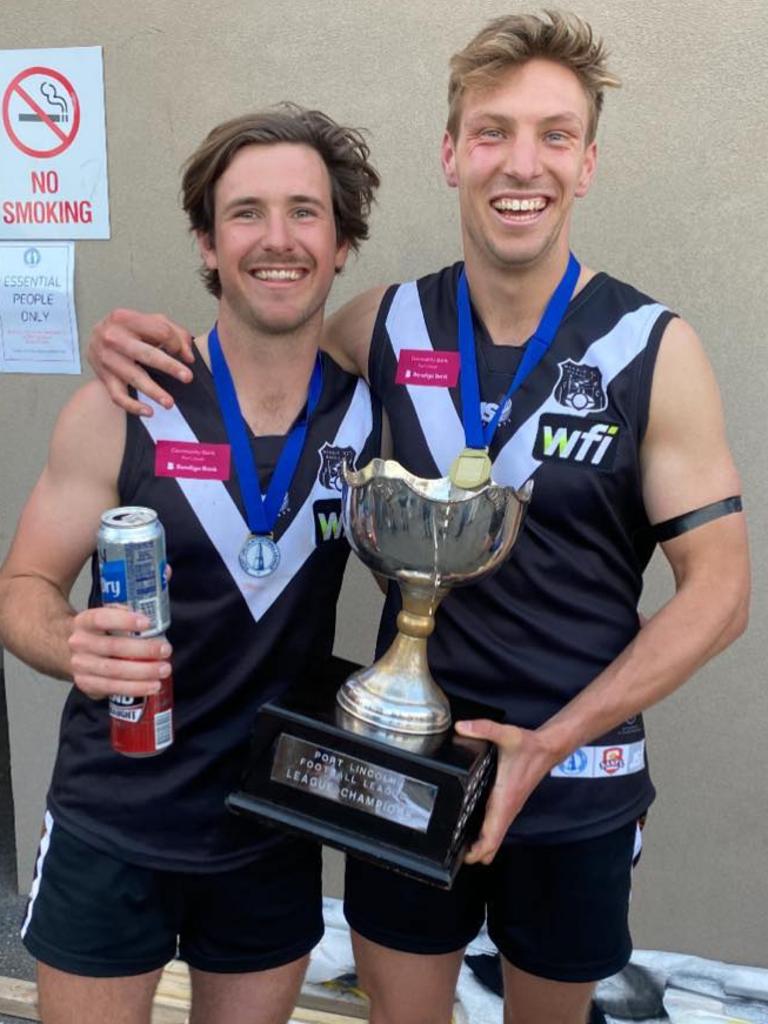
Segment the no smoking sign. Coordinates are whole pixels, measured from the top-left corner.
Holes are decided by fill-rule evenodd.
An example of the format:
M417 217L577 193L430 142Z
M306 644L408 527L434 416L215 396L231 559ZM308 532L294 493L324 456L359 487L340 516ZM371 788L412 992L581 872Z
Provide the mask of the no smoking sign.
M109 223L102 57L100 46L62 49L0 51L0 165L4 168L0 183L0 239L51 239L110 238Z
M3 125L10 141L25 155L40 158L51 158L61 153L71 145L77 135L80 122L80 104L74 88L66 77L54 69L43 67L30 67L16 75L6 89L2 102Z

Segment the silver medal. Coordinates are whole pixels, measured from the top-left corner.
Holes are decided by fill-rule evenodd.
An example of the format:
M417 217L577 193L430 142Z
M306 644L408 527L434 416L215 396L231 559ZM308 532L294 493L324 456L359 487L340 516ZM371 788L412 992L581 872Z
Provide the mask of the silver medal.
M239 554L239 564L243 571L252 577L262 577L270 575L277 569L280 561L280 552L277 544L271 536L250 534L246 539Z

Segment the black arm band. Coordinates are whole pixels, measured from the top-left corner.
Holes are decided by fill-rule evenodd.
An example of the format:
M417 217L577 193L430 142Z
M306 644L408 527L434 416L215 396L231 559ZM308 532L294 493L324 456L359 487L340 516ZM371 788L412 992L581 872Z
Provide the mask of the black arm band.
M658 542L664 542L716 519L742 510L741 496L733 496L709 504L672 518L651 527L654 539Z

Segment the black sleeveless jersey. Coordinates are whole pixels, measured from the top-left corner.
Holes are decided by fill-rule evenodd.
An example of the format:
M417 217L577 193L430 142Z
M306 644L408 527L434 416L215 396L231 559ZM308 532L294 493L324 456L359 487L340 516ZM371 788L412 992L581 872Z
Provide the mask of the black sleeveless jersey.
M518 487L533 479L533 495L521 533L507 563L492 578L452 591L439 608L428 656L434 677L447 692L502 708L506 721L531 729L540 726L590 683L630 642L638 630L637 605L653 545L643 504L638 451L647 421L652 374L661 336L672 314L628 285L598 273L571 302L551 349L504 410L491 447L494 481ZM381 399L392 426L395 456L409 471L424 477L445 476L455 456L465 446L458 381L451 387L450 368L458 365L456 290L461 264L391 290L385 295L374 330L369 369L372 389ZM558 842L595 835L617 828L648 807L655 795L647 770L643 722L639 716L575 752L542 781L509 831L509 839ZM482 324L475 320L482 419L488 423L507 389L521 357L522 348L494 346ZM400 592L390 585L378 643L383 650L393 637Z
M332 651L337 599L349 550L341 526L341 463L348 458L361 467L380 450L380 416L364 383L343 372L324 356L322 394L310 421L303 453L274 531L281 559L272 575L256 578L243 573L237 556L249 531L234 469L227 481L162 475L169 467L159 465L157 440L228 444L209 370L198 355L189 386L162 379L178 405L170 411L156 405L151 419L128 417L126 444L118 483L120 503L156 508L166 532L168 560L174 572L170 585L172 624L167 635L173 646L175 744L159 755L139 760L114 753L110 746L107 701L92 702L74 687L65 706L49 804L55 820L88 843L127 861L171 870L210 871L229 869L255 858L264 847L279 841L279 833L226 812L223 800L238 783L247 750L249 732L260 705L312 672ZM283 437L250 437L264 489L282 447ZM95 570L90 605L99 603L98 575Z

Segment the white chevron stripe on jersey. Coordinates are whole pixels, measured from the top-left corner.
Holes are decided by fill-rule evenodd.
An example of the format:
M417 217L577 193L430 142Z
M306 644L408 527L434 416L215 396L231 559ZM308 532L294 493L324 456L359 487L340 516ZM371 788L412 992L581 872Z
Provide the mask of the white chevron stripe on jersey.
M650 303L624 315L609 332L594 341L577 365L597 366L601 373L603 387L606 391L611 382L645 347L654 324L666 307L656 303ZM519 488L532 476L541 463L532 456L540 416L545 413L564 412L562 407L551 393L545 401L518 429L509 439L494 460L494 481ZM587 416L589 409L580 412L567 408L568 415Z
M405 385L415 410L433 459L441 474L445 475L456 456L465 446L464 430L456 411L448 388ZM389 310L386 322L386 329L397 361L403 349L433 350L424 318L416 282L410 282L399 286Z
M257 580L247 575L240 567L238 557L245 538L251 532L222 481L177 478L177 482L203 528L225 564L248 606L255 621L259 621L277 599L315 549L315 535L313 503L320 499L339 496L339 491L323 486L317 478L305 502L297 512L279 542L281 558L278 567L271 575ZM370 434L373 426L369 391L364 381L359 381L333 442L337 447L351 446L359 454ZM142 393L139 398L153 409L153 416L141 420L153 440L172 440L196 443L198 439L176 405L167 410Z

